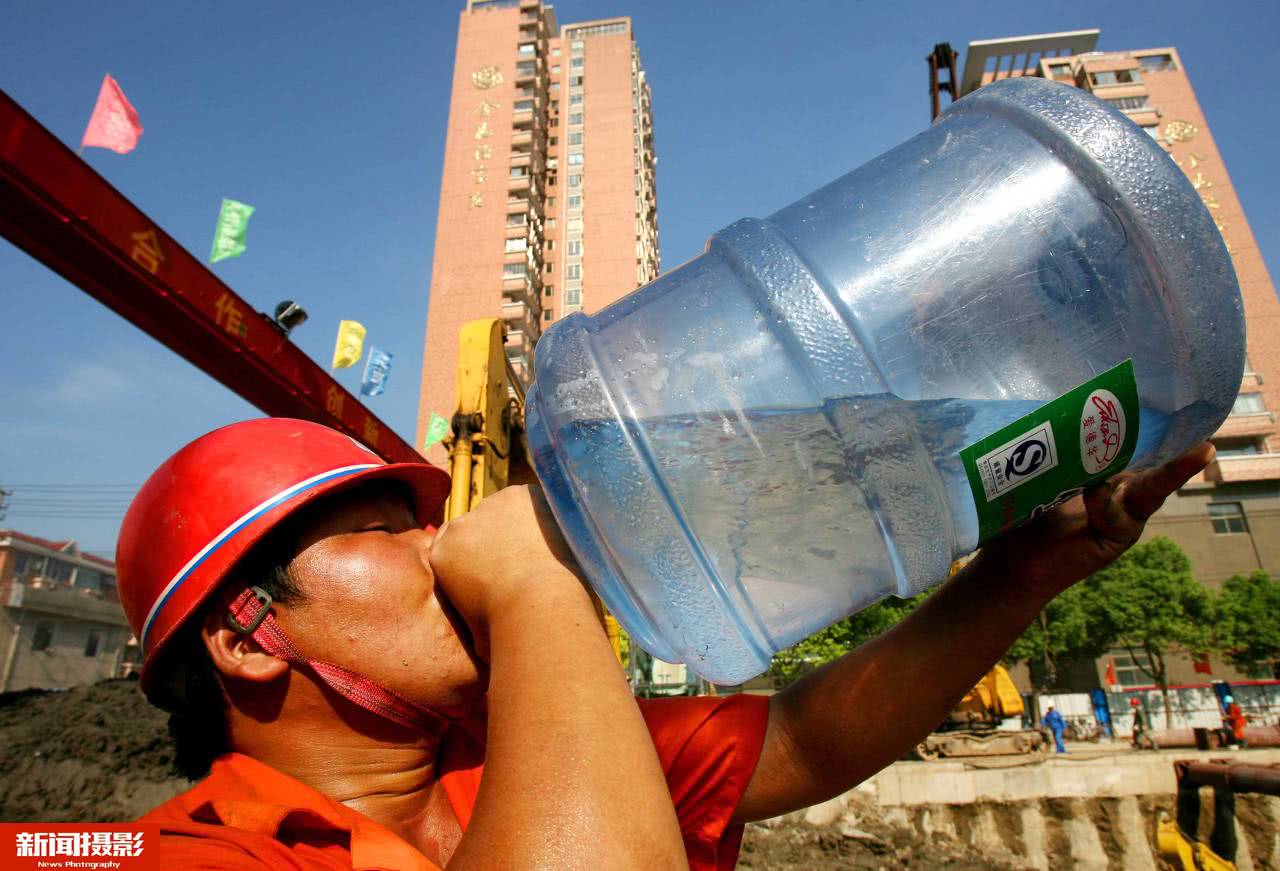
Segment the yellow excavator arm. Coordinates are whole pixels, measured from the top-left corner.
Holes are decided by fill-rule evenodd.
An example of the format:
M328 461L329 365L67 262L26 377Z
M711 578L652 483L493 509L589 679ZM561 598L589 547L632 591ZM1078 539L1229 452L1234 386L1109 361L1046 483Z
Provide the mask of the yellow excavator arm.
M443 441L448 450L452 485L445 513L447 521L459 517L478 506L481 500L511 484L535 481L524 435L524 387L509 366L505 352L504 322L492 317L467 322L461 328L456 379L457 401L451 421L451 431ZM622 635L620 626L593 594L593 600L616 656L622 661Z

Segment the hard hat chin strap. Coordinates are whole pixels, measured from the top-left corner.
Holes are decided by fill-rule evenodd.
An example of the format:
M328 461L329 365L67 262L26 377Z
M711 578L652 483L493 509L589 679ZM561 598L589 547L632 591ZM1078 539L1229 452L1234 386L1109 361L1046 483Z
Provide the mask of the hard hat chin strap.
M267 653L292 664L307 666L319 676L323 682L340 695L362 708L400 725L420 731L437 731L449 721L447 717L421 706L355 672L327 662L306 658L296 649L270 613L272 597L259 587L250 587L242 592L230 606L226 621L238 633L249 636Z

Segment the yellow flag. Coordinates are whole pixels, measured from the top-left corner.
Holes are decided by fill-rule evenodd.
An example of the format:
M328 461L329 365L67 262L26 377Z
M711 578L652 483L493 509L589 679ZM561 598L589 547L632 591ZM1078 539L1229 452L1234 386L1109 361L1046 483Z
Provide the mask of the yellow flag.
M340 320L331 369L343 368L352 366L361 359L363 351L363 341L366 334L365 326L354 320Z

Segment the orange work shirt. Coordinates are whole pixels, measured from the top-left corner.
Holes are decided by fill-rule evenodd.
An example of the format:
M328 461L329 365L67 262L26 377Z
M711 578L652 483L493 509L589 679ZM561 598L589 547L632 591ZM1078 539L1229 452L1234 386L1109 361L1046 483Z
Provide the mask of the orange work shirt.
M210 869L229 871L307 869L395 869L399 871L436 871L437 867L411 845L380 824L261 762L235 752L218 757L206 779L139 819L161 827L158 851L164 867ZM744 828L731 822L759 758L767 722L768 700L760 696L738 695L721 698L680 698L638 701L672 794L691 870L727 871L735 866ZM438 765L441 785L463 831L473 812L483 768L483 728L452 729L442 744Z

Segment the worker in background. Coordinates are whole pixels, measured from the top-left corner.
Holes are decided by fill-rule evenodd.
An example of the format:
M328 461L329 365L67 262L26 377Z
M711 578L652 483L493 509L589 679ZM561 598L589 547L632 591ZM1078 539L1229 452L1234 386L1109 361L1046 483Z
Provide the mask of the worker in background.
M179 766L200 783L142 818L162 828L156 852L165 866L231 869L548 867L732 869L745 823L802 808L846 791L908 752L935 726L1057 594L1111 562L1139 539L1146 518L1213 457L1207 444L1164 467L1111 479L989 546L893 629L772 695L633 700L559 532L537 488L508 487L460 519L437 528L449 484L443 472L423 464L387 464L350 439L315 423L263 418L226 427L194 441L165 462L144 485L125 516L117 553L121 599L144 653L141 683L149 698L170 710Z
M1223 705L1225 710L1224 725L1229 729L1233 742L1238 746L1245 746L1244 728L1248 720L1241 707L1234 699L1232 695L1226 695L1223 699Z
M1066 753L1063 739L1063 735L1065 728L1065 721L1060 712L1056 711L1055 706L1049 706L1047 712L1043 718L1043 724L1052 732L1054 739L1057 753Z
M1140 748L1144 746L1151 746L1154 750L1154 743L1149 734L1150 728L1148 716L1139 696L1133 695L1129 701L1133 716L1133 723L1131 743L1134 748Z

